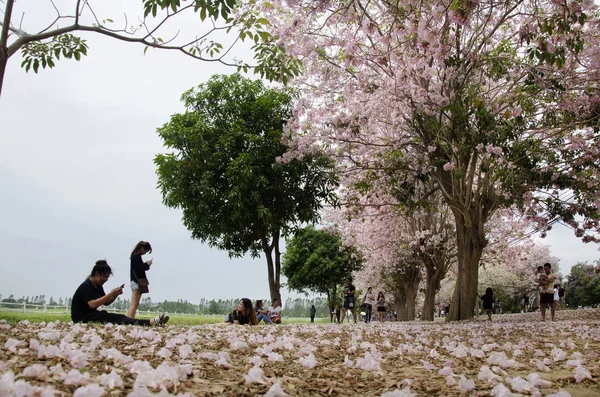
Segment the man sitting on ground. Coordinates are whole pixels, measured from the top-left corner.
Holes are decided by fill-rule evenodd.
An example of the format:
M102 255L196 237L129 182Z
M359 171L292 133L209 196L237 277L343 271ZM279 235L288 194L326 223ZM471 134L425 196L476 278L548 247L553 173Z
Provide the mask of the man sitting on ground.
M72 299L71 314L72 321L76 323L81 322L86 323L90 322L120 324L140 325L151 326L165 324L170 318L162 313L149 320L143 319L133 319L121 314L104 312L96 309L103 305L107 306L113 303L118 296L122 294L124 285L113 289L107 294L103 291L103 285L108 279L112 273L111 268L105 260L98 260L92 270L91 274L77 289Z

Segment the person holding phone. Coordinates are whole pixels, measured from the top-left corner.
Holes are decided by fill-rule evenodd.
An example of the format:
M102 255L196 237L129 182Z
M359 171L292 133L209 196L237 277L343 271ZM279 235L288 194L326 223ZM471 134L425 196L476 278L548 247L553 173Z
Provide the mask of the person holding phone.
M352 278L348 277L345 281L345 285L343 293L344 295L343 309L341 315L341 323L343 323L345 315L346 315L346 311L350 310L352 314L355 325L357 321L357 317L355 309L355 293L356 289L352 283Z
M95 264L90 275L77 289L72 298L71 311L71 317L74 323L84 322L85 323L91 322L133 325L154 326L164 324L169 320L169 316L164 314L160 314L149 320L145 319L133 319L121 314L113 313L97 309L103 305L108 306L114 302L118 296L123 293L124 283L119 287L112 289L109 293L105 293L103 286L108 280L112 273L112 269L105 260L98 260Z
M140 241L135 246L130 256L130 286L132 291L131 302L127 314L128 317L135 318L142 294L149 292L149 282L146 276L146 271L149 270L153 262L152 258L146 262L143 261L142 256L153 251L149 242L144 241Z

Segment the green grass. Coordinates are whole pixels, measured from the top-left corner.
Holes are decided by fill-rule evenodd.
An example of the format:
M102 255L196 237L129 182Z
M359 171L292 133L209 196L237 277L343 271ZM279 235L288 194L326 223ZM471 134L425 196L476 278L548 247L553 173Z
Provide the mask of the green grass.
M4 319L9 323L16 323L26 319L33 323L46 322L52 322L58 320L62 322L67 322L71 321L70 313L48 312L23 312L8 310L2 310L0 313L0 319ZM217 315L213 316L195 315L187 315L169 314L170 318L168 325L186 325L190 326L212 324L223 322L224 316ZM284 324L295 324L310 323L310 318L290 318L283 321ZM137 317L149 319L153 317L156 313L143 313ZM315 319L315 323L329 323L329 318L319 318Z

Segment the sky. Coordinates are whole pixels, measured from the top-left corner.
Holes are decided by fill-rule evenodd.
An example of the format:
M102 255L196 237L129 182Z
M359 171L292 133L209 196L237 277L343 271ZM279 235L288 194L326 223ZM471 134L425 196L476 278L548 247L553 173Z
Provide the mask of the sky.
M184 299L196 304L201 298L210 299L248 297L254 299L269 297L265 257L229 259L228 254L192 239L182 223L180 211L163 206L153 162L156 154L166 152L156 132L175 113L184 111L180 99L183 92L208 80L211 75L235 71L217 63L204 63L175 52L150 50L144 55L142 46L86 33L89 46L88 56L79 61L61 60L54 69L26 73L20 66L21 58L17 54L9 60L0 103L0 290L1 298L41 295L68 298L89 273L97 259L106 259L113 268L114 274L105 286L107 290L129 281L129 255L134 245L141 239L152 243L154 263L148 275L151 284L149 296L155 301ZM572 265L581 261L591 262L599 257L596 246L583 244L565 228L555 228L543 242L550 245L552 254L560 258L560 270L566 275ZM52 17L52 10L39 6L39 1L25 0L16 4L35 8L26 10L24 26L41 26ZM112 1L105 4L105 17L119 16L121 3ZM184 21L183 25L194 34L197 24L195 18ZM238 48L237 57L248 57L248 49ZM282 288L282 297L299 296ZM73 2L65 0L56 2L59 6ZM130 290L126 288L123 298L129 298Z

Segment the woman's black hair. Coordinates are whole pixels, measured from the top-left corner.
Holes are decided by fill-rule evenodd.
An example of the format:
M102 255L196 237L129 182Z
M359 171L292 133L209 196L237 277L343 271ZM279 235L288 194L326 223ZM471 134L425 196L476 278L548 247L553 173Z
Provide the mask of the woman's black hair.
M492 296L493 296L493 289L490 287L489 286L486 290L486 294Z
M149 242L143 241L141 241L137 243L132 252L130 256L130 258L137 254L139 254L142 248L146 250L149 254L150 253L152 252L152 248Z
M98 260L93 268L90 277L96 276L95 275L95 274L108 275L106 274L110 275L112 274L112 270L110 266L108 264L106 260Z
M259 308L263 306L263 301L261 300L256 300L256 307L260 307Z
M251 300L247 298L242 298L241 301L244 307L245 315L248 317L250 326L251 325L256 325L258 324L257 315L252 304Z
M377 301L381 295L385 300L385 298L384 293L381 291L379 293L378 292Z

